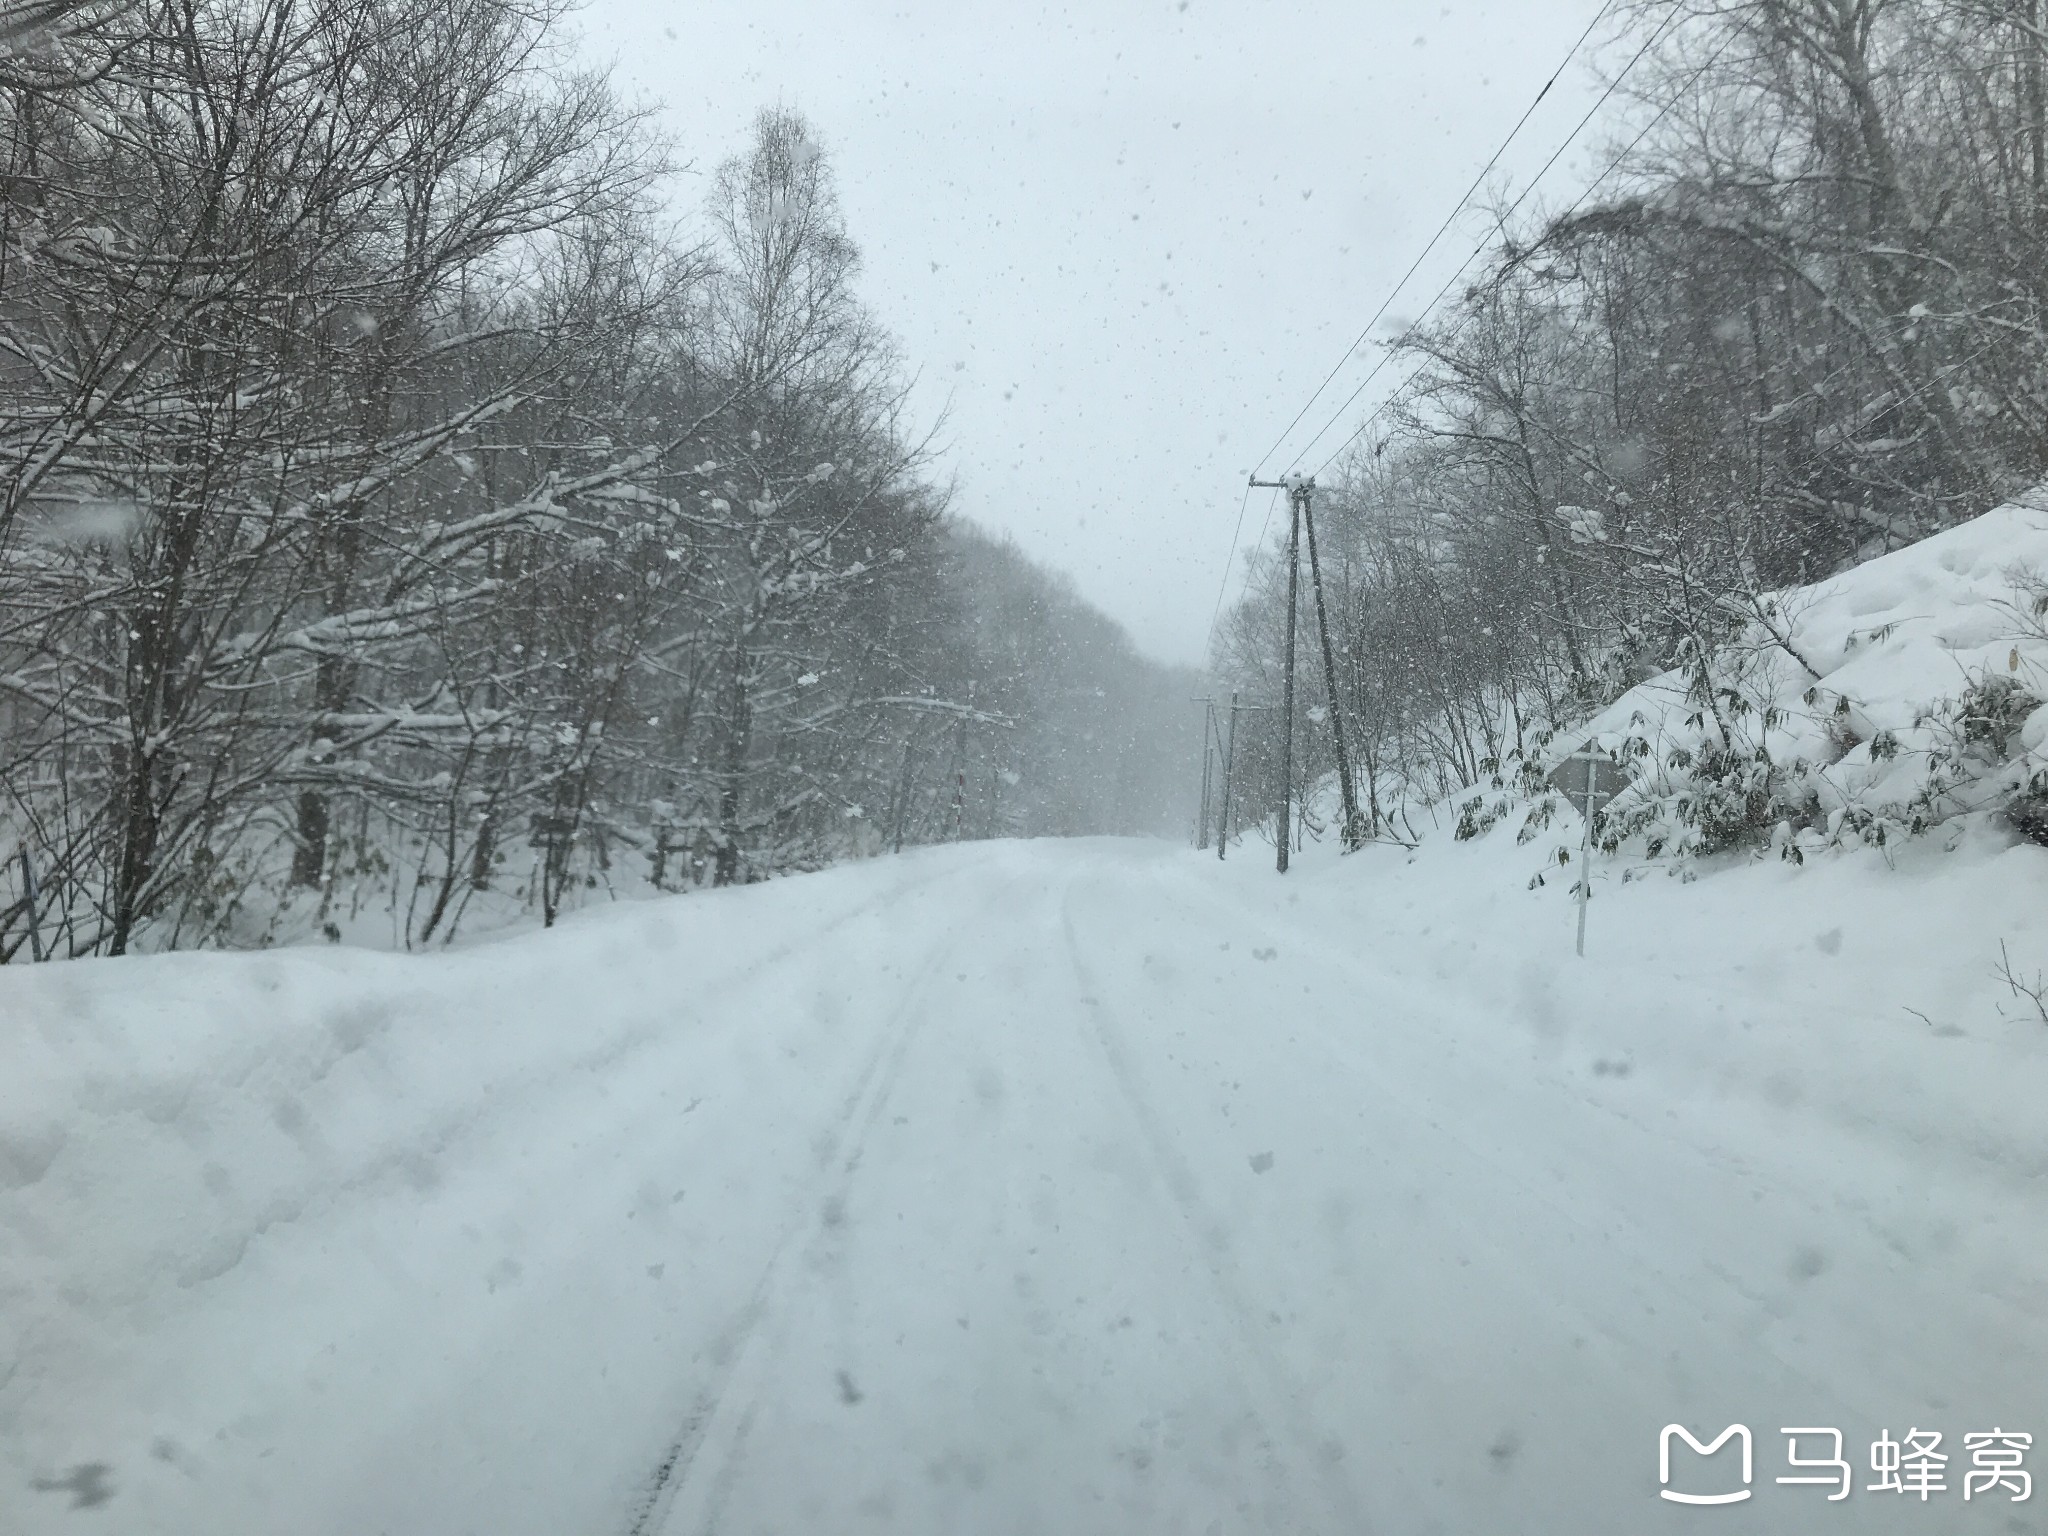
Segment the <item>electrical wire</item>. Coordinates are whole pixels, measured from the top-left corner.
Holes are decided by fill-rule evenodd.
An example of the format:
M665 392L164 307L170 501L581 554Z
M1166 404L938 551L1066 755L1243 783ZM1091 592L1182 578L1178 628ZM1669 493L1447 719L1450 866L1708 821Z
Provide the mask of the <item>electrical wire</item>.
M1475 178L1351 344L1272 445L1257 460L1247 481L1257 479L1258 470L1276 453L1383 318L1397 297L1469 204L1471 200L1583 46L1612 9L1616 0L1602 0L1600 7ZM1213 635L1227 591L1251 488L1248 482L1241 504L1220 581L1209 633ZM1269 505L1259 538L1262 543L1278 494ZM1311 448L1334 422L1335 417L1306 445ZM1338 416L1358 397L1356 390L1339 409ZM1384 357L1368 377L1368 384L1384 362Z
M1616 0L1602 0L1601 6L1475 178L1444 219L1417 257L1320 384L1271 446L1255 464L1251 477L1276 453L1382 319L1397 297L1466 207L1582 47L1612 8Z
M1656 45L1678 15L1674 10L1651 34L1500 218L1504 226L1535 191L1543 179L1607 103L1636 64ZM1579 195L1563 217L1569 217L1627 159L1670 110L1668 101L1637 135ZM1291 472L1375 380L1393 354L1387 351L1321 429L1298 451L1286 468ZM1418 322L1437 307L1481 255L1493 247L1491 237L1476 246L1418 315ZM1398 390L1377 406L1317 469L1317 475L1338 457L1399 394ZM1719 50L1695 72L1695 79L1721 56Z
M1209 633L1213 637L1227 591L1230 573L1241 532L1252 486L1251 481L1256 476L1248 476L1238 512L1231 542L1213 610Z

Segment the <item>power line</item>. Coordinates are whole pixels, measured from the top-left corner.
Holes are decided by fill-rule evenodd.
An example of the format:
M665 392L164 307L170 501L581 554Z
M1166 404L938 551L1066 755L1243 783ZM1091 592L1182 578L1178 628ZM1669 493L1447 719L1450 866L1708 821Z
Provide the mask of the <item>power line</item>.
M1280 493L1276 489L1269 500L1258 537L1249 548L1257 549L1263 546ZM1228 565L1227 561L1223 589L1219 591L1216 611L1212 613L1211 634L1213 639L1228 581ZM1238 527L1241 531L1245 503L1248 499L1252 484L1248 481L1245 494L1245 502L1241 502ZM1232 557L1239 544L1234 535L1232 546Z
M1254 465L1249 479L1256 479L1259 470L1284 443L1373 330L1431 252L1449 230L1582 47L1609 12L1616 0L1602 0L1600 7L1493 154L1359 334L1271 446ZM1212 614L1210 630L1212 637L1228 590L1229 577L1239 543L1250 490L1249 483L1241 502ZM1277 492L1269 504L1260 535L1261 544L1277 500ZM1328 430L1327 424L1310 442L1310 446ZM1355 390L1345 407L1358 397ZM1385 359L1372 370L1375 375Z
M1622 151L1617 154L1602 171L1579 195L1560 217L1560 220L1569 218L1579 210L1590 196L1631 156L1644 140L1661 122L1671 109L1671 102L1667 101L1651 118ZM1329 456L1324 459L1314 472L1319 476L1333 463L1400 394L1398 387L1388 398L1375 407ZM1488 248L1491 242L1485 242L1475 249L1461 266L1437 293L1422 313L1426 315L1438 304L1475 260ZM1688 87L1695 82L1722 57L1734 40L1732 33L1717 50L1693 71L1687 82ZM1384 355L1374 370L1339 410L1337 416L1354 401L1384 365L1391 353ZM1512 216L1529 191L1533 191L1536 183L1532 181L1529 189L1509 208L1507 216ZM1630 68L1657 41L1654 34L1650 41L1630 62ZM1417 365L1403 382L1402 388L1417 376L1427 364ZM1311 439L1311 445L1337 421L1334 415L1331 422L1317 434L1316 439ZM1546 164L1544 171L1548 170L1557 157L1553 155L1552 162ZM1619 75L1614 83L1618 86L1620 79ZM1538 172L1537 181L1541 179L1542 172ZM1607 93L1611 95L1613 86ZM1582 121L1580 129L1585 126Z
M1636 64L1651 50L1677 17L1675 10L1655 29L1499 219L1503 227L1533 193L1542 180L1607 103ZM1386 351L1328 421L1296 454L1287 467L1291 471L1375 380L1393 354ZM1623 151L1584 189L1564 216L1569 217L1633 152L1671 109L1668 100ZM1418 321L1436 308L1472 265L1494 242L1490 237L1477 245L1418 315ZM1399 393L1378 405L1315 471L1318 476L1343 452ZM1725 51L1725 44L1695 72L1695 79Z
M1613 95L1629 72L1655 46L1677 17L1674 11L1651 34L1500 219L1505 224ZM1615 172L1669 113L1672 103L1667 100L1629 143L1579 195L1561 217L1570 217ZM1290 461L1290 471L1377 377L1393 353L1384 353L1367 376L1326 423ZM1311 478L1318 478L1350 447L1401 393L1398 388L1362 419L1356 428L1318 465ZM1494 244L1490 238L1477 245L1418 315L1418 320L1433 311L1475 261ZM1250 485L1246 487L1210 626L1212 637L1227 590L1229 574L1239 542ZM1688 78L1690 86L1718 61L1735 39L1733 33ZM1254 547L1263 546L1278 499L1278 492L1271 498ZM1418 364L1403 381L1402 388L1422 371L1426 364Z
M1614 0L1602 0L1601 6L1495 151L1412 263L1350 345L1273 444L1253 466L1253 477L1284 443L1382 319L1399 294L1460 215L1581 48L1612 7Z
M1267 531L1269 530L1273 512L1277 505L1278 494L1277 490L1269 501L1269 505L1258 537L1253 548L1263 547Z
M1212 639L1228 587L1229 576L1242 528L1252 486L1248 477L1234 528L1232 540L1226 558L1226 564L1219 583L1219 590L1214 608L1209 632Z

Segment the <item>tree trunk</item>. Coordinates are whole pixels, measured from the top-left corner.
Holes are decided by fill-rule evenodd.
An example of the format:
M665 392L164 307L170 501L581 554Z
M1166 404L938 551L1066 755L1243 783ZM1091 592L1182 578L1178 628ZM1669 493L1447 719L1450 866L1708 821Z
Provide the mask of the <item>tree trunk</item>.
M125 762L117 781L116 821L120 838L120 853L113 896L109 954L125 955L141 911L141 896L152 871L159 826L152 757L139 743L122 752Z
M726 759L721 777L718 807L720 836L715 853L713 885L731 886L739 881L741 858L741 817L744 801L744 780L751 743L751 712L747 673L751 654L744 638L735 645L728 724Z
M2048 200L2048 99L2044 99L2043 64L2043 45L2040 34L2040 0L2021 0L2022 29L2019 44L2022 51L2022 72L2033 200L2032 210L2037 236L2047 232L2048 210L2043 203Z

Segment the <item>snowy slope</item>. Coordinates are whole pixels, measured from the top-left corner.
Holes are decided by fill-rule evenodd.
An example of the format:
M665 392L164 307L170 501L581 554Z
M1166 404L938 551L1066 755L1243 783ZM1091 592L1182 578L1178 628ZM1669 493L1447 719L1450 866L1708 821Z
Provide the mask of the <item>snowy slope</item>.
M1712 776L1724 793L1756 794L1761 816L1784 822L1779 841L1808 854L1847 841L1883 844L2004 803L2028 780L2048 776L2048 621L2048 490L1813 585L1766 596L1736 640L1715 652L1704 690L1698 675L1679 668L1640 685L1559 746L1597 744L1633 765L1637 782L1613 807L1614 824L1642 848L1665 854L1712 846L1711 823L1686 804L1716 792L1704 768L1718 748L1730 761Z
M409 960L339 951L159 958L0 970L0 1531L198 1536L772 1532L1544 1532L1944 1530L2032 1511L1960 1502L1961 1435L1995 1425L2048 1434L2047 1029L1993 980L1997 948L2048 965L2048 853L1984 838L1953 854L1756 864L1693 883L1596 881L1589 959L1572 959L1570 905L1505 877L1528 852L1507 838L1306 858L1284 882L1244 847L1226 864L1179 849L1107 841L967 846L585 917L522 942ZM1703 1516L1656 1499L1656 1434L1674 1418L1709 1433L1739 1418L1758 1436L1755 1500ZM1957 1459L1939 1509L1864 1492L1864 1446L1913 1426L1943 1430ZM1860 1468L1851 1501L1785 1486L1781 1424L1839 1425Z

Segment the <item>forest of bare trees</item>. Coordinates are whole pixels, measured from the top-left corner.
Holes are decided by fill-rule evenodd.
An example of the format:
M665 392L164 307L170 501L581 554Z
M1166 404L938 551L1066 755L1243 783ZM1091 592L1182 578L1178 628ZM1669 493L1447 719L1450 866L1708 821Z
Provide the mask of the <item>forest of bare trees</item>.
M663 890L739 882L887 846L999 832L1149 830L1160 789L1144 760L1180 722L1179 686L1051 579L952 520L893 345L855 295L858 262L817 137L793 112L766 112L690 218L672 213L681 147L568 51L561 0L95 0L12 12L0 84L0 960L336 934L367 905L408 945L448 938L479 896L554 915L624 874Z
M1976 515L2048 474L2048 18L2038 0L1637 0L1616 8L1622 58L1649 47L1622 83L1633 104L1613 172L1567 213L1505 230L1452 301L1390 342L1405 384L1321 478L1316 501L1345 718L1360 736L1359 795L1377 831L1412 805L1480 781L1652 673L1688 668L1708 716L1723 704L1705 658L1741 626L1771 622L1763 599ZM1217 638L1217 669L1240 686L1274 698L1285 632L1285 566L1269 547ZM1304 788L1332 767L1327 732L1304 730L1296 775ZM1274 753L1255 741L1251 769L1276 801ZM1754 783L1760 770L1731 747L1722 777ZM1300 677L1312 707L1324 696L1319 668Z

